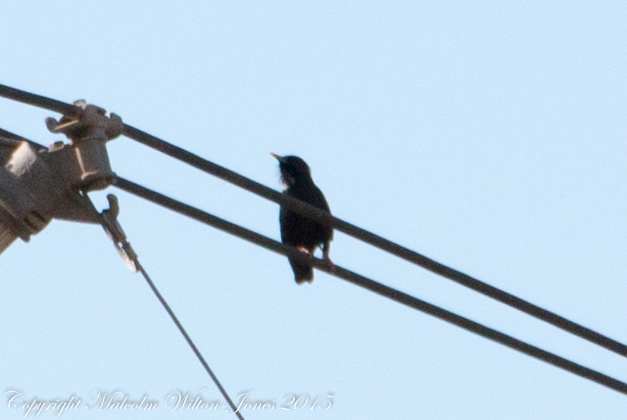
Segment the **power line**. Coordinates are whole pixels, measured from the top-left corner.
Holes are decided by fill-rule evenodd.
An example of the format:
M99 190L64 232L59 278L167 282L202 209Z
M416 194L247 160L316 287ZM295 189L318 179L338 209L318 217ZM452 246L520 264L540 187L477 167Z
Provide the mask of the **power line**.
M201 354L172 310L161 294L140 262L137 255L128 241L124 232L118 221L119 209L119 205L118 198L111 194L107 196L109 203L109 208L101 213L100 220L102 226L122 258L126 264L132 271L141 273L153 292L167 312L215 384L235 413L240 420L244 420L230 398L228 394Z
M78 107L53 99L27 92L4 85L0 85L0 96L38 107L46 109L69 116L78 114L80 110Z
M313 220L331 225L338 230L417 265L521 311L621 355L627 357L627 346L617 341L518 297L479 280L375 234L331 215L313 206L283 194L221 166L200 157L179 147L125 124L123 134L128 137L188 164L290 209Z
M150 287L170 316L207 372L233 411L240 420L244 420L242 416L215 374L211 369L198 349L187 333L182 325L170 307L160 293L143 267L139 262L135 261L140 271Z
M37 150L47 149L46 147L40 144L30 140L22 137L6 130L0 128L0 140L2 140L3 144L7 146L12 147L19 145L23 141L27 142Z
M123 135L150 147L265 198L313 220L331 225L336 229L451 280L507 305L623 356L627 358L627 346L615 340L520 298L436 261L366 230L335 217L315 207L280 193L259 183L174 145L126 124ZM65 114L74 115L80 108L65 103L5 86L0 84L0 95L5 97Z
M583 329L583 333L571 332L614 351L613 346L597 342L600 338L623 347L627 347L597 333L554 314L436 262L394 243L320 211L306 204L282 195L277 192L227 169L214 164L184 150L129 126L124 126L126 135L190 164L258 194L287 207L314 220L329 223L338 229L378 247L490 296L495 291L503 296L495 298L515 307L522 302L532 308L531 315L544 319L541 315L551 315L565 325L544 320L569 331L573 326ZM509 336L400 292L339 267L335 267L333 274L377 293L503 344L522 352L618 391L627 394L627 384L610 377L528 344ZM169 204L159 203L172 208L183 206L183 212L190 216L223 229L285 255L290 255L302 261L308 261L318 268L329 272L325 262L310 258L299 251L245 229L124 180L120 180L127 190L137 189L134 193L147 198L152 195L151 201L169 200ZM0 85L0 95L69 115L79 112L77 107L47 98ZM468 285L468 279L479 283ZM213 166L213 171L207 168ZM213 219L213 223L206 219Z
M325 261L310 256L294 248L203 211L168 197L118 176L115 186L123 190L157 204L211 226L283 255L293 257L302 262L311 264L318 269L345 280L402 304L433 316L533 357L627 395L627 384L611 377L529 344L510 336L466 318L384 285L336 265L331 269Z

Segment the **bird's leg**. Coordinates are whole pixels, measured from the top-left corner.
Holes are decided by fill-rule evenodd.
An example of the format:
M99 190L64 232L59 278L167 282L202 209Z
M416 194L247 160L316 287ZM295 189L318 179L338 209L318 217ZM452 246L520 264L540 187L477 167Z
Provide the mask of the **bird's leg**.
M330 243L331 242L327 241L323 243L322 247L323 255L323 259L327 264L332 274L334 272L335 268L335 267L329 256L330 248Z

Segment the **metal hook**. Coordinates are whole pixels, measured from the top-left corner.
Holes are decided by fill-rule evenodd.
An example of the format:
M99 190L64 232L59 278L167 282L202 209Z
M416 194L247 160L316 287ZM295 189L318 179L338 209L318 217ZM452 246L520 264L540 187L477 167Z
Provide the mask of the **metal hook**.
M114 244L114 246L129 269L134 272L138 272L140 267L137 254L135 253L127 239L125 234L117 219L119 212L119 203L117 197L112 194L106 195L109 203L109 209L102 211L102 224L105 231Z

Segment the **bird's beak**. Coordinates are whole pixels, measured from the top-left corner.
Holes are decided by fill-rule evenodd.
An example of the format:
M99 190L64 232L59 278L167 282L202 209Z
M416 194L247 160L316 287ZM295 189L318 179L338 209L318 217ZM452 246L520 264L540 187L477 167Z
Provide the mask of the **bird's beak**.
M284 158L274 153L269 153L278 160L280 161L278 162L283 162L284 160Z

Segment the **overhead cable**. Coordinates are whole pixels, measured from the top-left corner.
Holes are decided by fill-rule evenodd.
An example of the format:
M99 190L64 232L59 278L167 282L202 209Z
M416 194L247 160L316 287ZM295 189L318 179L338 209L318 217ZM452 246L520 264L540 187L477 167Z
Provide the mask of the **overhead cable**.
M336 229L426 269L430 271L507 305L623 356L627 358L627 345L619 342L587 327L569 320L557 314L436 261L373 233L342 220L306 203L280 193L268 187L174 145L124 123L123 135L150 147L265 198L313 220L331 225ZM0 85L0 96L70 115L79 111L78 107L37 95Z
M418 253L375 234L331 215L316 207L281 193L228 169L200 157L179 147L164 141L125 124L123 135L128 137L247 190L279 204L313 220L331 225L338 230L433 272L505 304L621 355L627 357L627 346L617 341L518 297Z
M244 420L240 412L231 399L223 386L202 355L194 343L191 339L178 319L158 290L141 264L137 263L139 270L156 296L168 313L173 321L176 325L203 366L233 411L233 412L240 420Z
M243 420L240 413L224 388L178 319L155 285L146 271L139 261L138 256L129 242L118 220L119 210L120 212L119 201L115 195L109 194L107 198L109 202L109 208L100 214L100 219L102 226L127 266L132 271L141 273L151 289L171 318L223 396L239 419Z
M10 147L14 147L19 145L23 141L27 142L33 146L37 150L43 150L47 148L42 145L28 139L22 137L6 130L0 128L0 139L3 143L5 145Z
M609 376L576 363L466 318L384 285L336 265L331 268L326 261L309 256L293 247L289 246L176 200L117 176L115 186L123 190L169 209L273 251L280 254L292 257L303 263L309 263L318 269L414 309L418 310L433 316L528 355L627 395L627 384Z

